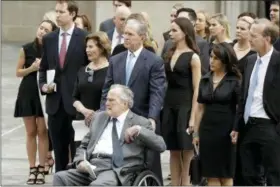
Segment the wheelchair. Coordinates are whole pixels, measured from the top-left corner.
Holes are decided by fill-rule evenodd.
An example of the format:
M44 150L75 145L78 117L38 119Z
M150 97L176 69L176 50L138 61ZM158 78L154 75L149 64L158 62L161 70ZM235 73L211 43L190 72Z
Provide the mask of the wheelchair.
M130 175L127 180L128 181L125 181L123 185L119 184L119 186L163 186L163 185L158 178L152 171L148 170L146 166L144 165L139 165L128 168L123 168L120 172L121 175L126 175L130 174ZM70 164L68 164L67 169L74 169L77 167L72 163Z
M158 178L153 172L149 170L143 165L141 166L134 166L130 168L123 168L120 173L122 175L126 175L130 173L132 174L124 184L123 186L163 186L163 185Z

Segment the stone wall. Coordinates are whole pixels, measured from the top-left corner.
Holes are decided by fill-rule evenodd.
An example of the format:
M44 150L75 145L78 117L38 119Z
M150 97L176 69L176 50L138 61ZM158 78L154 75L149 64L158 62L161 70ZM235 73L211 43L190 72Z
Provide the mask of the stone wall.
M32 40L34 38L38 24L40 23L44 14L48 11L55 8L55 1L2 1L2 37L3 41L18 42L24 42ZM77 1L79 5L80 12L88 15L91 21L93 26L95 26L95 1Z

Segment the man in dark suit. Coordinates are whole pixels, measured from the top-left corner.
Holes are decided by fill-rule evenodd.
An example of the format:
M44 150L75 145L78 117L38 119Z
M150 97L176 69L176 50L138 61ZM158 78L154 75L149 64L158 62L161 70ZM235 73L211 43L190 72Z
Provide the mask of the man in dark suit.
M200 52L199 57L200 55L202 74L203 74L207 73L209 70L210 57L209 56L209 43L201 37L197 35L196 36L196 41L198 46L200 50ZM189 8L182 8L177 11L177 17L184 17L188 19L195 25L196 20L197 18L196 14L194 10ZM172 46L172 42L170 39L165 42L161 55L163 59L167 55L167 53Z
M111 30L107 32L108 37L111 41L111 52L113 52L114 48L118 45L123 43L124 41L123 35L126 18L127 19L131 13L131 10L125 6L121 6L117 8L116 11L114 18L115 27Z
M270 20L275 24L279 26L280 26L279 19L279 12L280 14L279 9L280 4L279 0L277 1L272 1L269 8L269 12Z
M75 1L58 1L56 5L57 18L57 22L60 28L43 38L43 54L39 72L39 83L42 94L46 94L46 111L48 115L48 125L53 146L54 149L56 172L66 169L66 167L69 161L68 148L71 142L73 145L74 137L74 130L72 126L72 120L75 116L76 112L73 106L72 98L72 94L77 73L81 66L86 65L88 61L85 51L85 42L86 32L80 29L75 27L74 20L78 12L78 7ZM55 75L53 84L49 85L47 83L47 75L50 70L55 70ZM72 151L72 158L74 156Z
M163 60L155 54L142 47L147 33L147 27L146 23L135 19L131 19L126 22L124 37L125 38L124 45L128 50L112 57L111 58L102 94L101 109L104 109L105 100L110 86L114 84L119 84L126 85L134 92L134 104L132 111L137 114L145 117L149 119L157 133L159 133L159 124L158 126L159 115L162 107L166 89L166 79ZM149 168L162 180L162 177L159 153L152 154L149 154L148 163Z
M236 142L238 135L238 131L242 129L244 135L240 147L240 154L242 166L242 172L246 186L255 186L264 185L265 182L260 174L264 173L260 169L264 168L266 180L266 184L269 186L280 186L280 98L280 65L279 61L280 57L280 53L274 49L272 45L276 40L279 33L278 28L266 19L257 19L252 25L250 30L251 36L250 42L252 47L257 53L252 55L247 58L247 62L244 66L244 72L237 115L234 130L231 134L232 139Z
M114 18L109 18L111 19L108 19L100 23L99 30L104 32L108 32L114 29L115 25L114 20ZM121 6L125 6L129 8L131 8L131 0L113 0L113 3L114 11L116 11L116 8Z
M106 104L106 111L97 113L90 127L90 131L84 138L81 145L77 150L73 165L77 166L76 169L71 169L67 171L63 171L55 174L53 178L53 186L118 186L120 184L125 185L132 173L121 174L121 170L124 168L130 168L134 166L144 166L146 148L147 149L155 150L161 152L165 151L166 147L165 143L162 137L155 134L152 126L149 120L132 112L130 109L133 105L133 93L128 87L121 85L113 85L108 94ZM90 165L96 166L96 168L91 171ZM84 160L86 156L86 161Z

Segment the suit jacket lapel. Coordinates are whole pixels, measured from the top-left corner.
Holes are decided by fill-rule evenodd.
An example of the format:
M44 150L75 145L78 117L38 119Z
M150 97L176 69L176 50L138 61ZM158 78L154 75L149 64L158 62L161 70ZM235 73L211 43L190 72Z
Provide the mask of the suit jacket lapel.
M65 59L65 62L63 68L64 70L65 68L66 67L68 63L71 58L71 54L72 55L74 54L74 50L76 46L77 38L78 35L77 28L75 27L72 34L68 47Z
M104 131L104 130L107 126L109 120L109 116L107 115L102 116L101 119L91 128L95 128L93 130L94 133L90 141L88 146L89 150L89 153L92 153L101 136Z
M275 52L273 50L272 56L271 54L271 58L268 65L267 70L265 77L263 91L264 89L264 92L270 88L267 88L269 82L273 82L273 78L274 78L276 73L274 72L278 70L279 69L275 67L279 64L278 63L279 59L277 59L277 56Z
M53 32L57 32L56 33L54 41L53 54L55 54L54 57L54 61L56 65L57 68L57 66L60 67L59 60L59 29L58 29Z
M137 57L137 61L136 61L130 77L130 79L128 83L128 87L129 85L130 87L135 80L141 68L145 62L143 62L147 59L145 55L145 50L147 49L143 48L138 58Z
M132 122L131 124L132 121L131 121L133 117L133 113L130 111L129 111L125 120L122 130L120 137L120 142L122 146L124 143L124 138L125 130L131 126L132 126Z
M128 52L126 51L120 58L120 65L117 64L116 66L118 66L120 68L118 72L117 70L118 75L119 73L120 79L118 82L123 85L125 85L126 79L126 75L125 71L126 67L127 54Z

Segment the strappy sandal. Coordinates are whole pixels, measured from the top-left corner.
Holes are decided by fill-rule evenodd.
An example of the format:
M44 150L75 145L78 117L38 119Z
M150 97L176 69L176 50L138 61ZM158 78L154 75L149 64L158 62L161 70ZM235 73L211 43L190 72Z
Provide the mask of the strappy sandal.
M45 184L45 169L44 171L45 167L43 166L38 165L37 173L36 184Z
M44 174L47 175L53 172L54 160L52 156L51 155L47 157L45 165Z
M26 183L26 184L31 185L35 184L36 183L37 175L37 168L35 167L30 167L29 177Z

